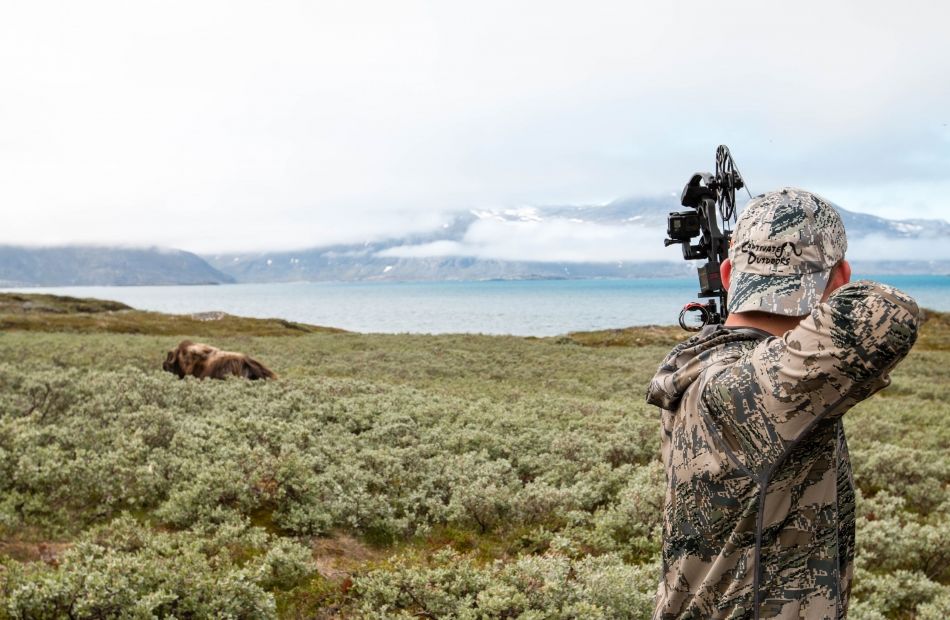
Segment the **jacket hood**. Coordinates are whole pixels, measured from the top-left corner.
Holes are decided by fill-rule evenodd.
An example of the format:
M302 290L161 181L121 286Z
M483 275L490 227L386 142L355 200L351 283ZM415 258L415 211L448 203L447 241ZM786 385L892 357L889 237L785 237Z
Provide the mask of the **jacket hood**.
M705 328L696 335L674 347L663 361L650 383L646 399L648 403L669 410L675 409L686 390L699 378L703 370L713 362L728 357L738 358L746 348L723 347L727 344L746 341L755 341L773 336L766 332L752 328L727 328L721 325L713 325Z

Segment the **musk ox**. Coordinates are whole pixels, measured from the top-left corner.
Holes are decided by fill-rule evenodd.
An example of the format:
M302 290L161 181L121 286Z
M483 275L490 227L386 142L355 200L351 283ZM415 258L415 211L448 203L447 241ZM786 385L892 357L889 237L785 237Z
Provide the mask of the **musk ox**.
M169 351L162 366L165 371L177 374L180 379L188 375L202 379L207 377L221 379L229 375L244 377L252 380L261 379L273 379L277 376L264 365L242 353L223 351L209 345L184 340L174 349Z

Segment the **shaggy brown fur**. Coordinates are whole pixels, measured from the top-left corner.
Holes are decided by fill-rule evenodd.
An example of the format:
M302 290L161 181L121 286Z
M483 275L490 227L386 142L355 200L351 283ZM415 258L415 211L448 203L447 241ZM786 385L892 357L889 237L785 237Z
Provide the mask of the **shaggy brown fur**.
M169 351L162 366L163 370L176 374L181 378L189 375L202 379L207 377L221 379L229 375L244 377L252 380L261 379L275 379L276 375L264 365L242 353L223 351L209 345L184 340L174 349Z

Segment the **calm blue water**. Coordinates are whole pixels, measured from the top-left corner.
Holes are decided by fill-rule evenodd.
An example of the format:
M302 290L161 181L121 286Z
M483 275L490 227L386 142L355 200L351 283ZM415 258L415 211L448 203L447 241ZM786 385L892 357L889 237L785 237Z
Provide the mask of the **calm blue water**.
M305 323L338 327L354 331L384 333L477 333L546 336L575 331L652 324L673 325L683 304L696 299L697 283L694 279L513 281L461 282L244 284L213 286L111 287L68 287L21 289L16 290L118 300L136 308L172 313L188 313L217 310L250 317L277 317ZM901 288L916 298L921 306L950 312L950 276L883 276L872 278Z

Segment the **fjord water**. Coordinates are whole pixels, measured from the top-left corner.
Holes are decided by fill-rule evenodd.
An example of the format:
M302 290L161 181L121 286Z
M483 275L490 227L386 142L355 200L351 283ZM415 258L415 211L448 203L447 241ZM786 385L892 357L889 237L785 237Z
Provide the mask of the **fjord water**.
M687 302L696 300L697 282L695 278L672 279L604 280L551 280L439 282L315 283L242 284L210 286L72 287L15 289L24 292L46 292L55 294L118 300L138 309L180 314L215 311L250 317L270 317L372 333L473 333L548 336L577 331L655 324L666 325L675 324L680 308ZM915 297L921 306L950 312L950 276L869 276L898 287Z

